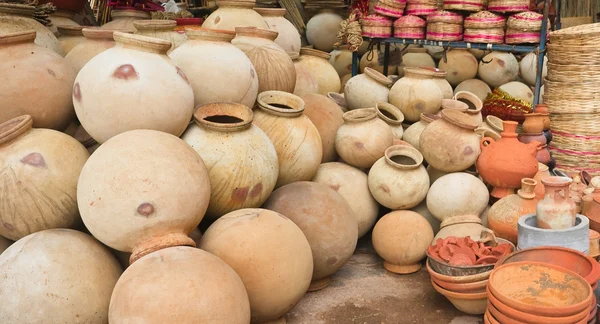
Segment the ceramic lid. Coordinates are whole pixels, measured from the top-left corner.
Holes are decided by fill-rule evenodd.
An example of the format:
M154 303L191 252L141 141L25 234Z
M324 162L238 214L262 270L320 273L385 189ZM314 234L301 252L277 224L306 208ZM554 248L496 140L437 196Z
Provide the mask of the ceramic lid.
M450 109L444 109L441 113L442 118L452 124L465 129L471 130L475 130L478 126L469 115L458 110Z

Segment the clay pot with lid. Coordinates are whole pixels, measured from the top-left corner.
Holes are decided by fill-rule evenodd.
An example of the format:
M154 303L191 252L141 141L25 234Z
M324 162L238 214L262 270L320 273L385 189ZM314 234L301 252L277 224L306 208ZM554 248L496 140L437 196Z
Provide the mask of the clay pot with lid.
M416 68L421 67L427 67L436 68L436 64L433 58L427 53L427 49L423 48L411 48L410 46L402 56L402 61L398 68L399 73L399 77L404 77L404 67L412 67Z
M421 113L429 113L433 114L437 113L440 109L443 97L442 91L434 80L435 72L426 69L414 68L404 68L405 76L397 81L390 90L389 95L389 102L399 108L404 115L406 120L412 122L418 121Z
M457 110L443 110L441 119L434 121L425 128L420 137L419 143L420 149L424 157L430 165L439 170L447 172L454 172L466 170L476 162L481 151L479 143L479 137L474 131L477 126L472 120L470 116Z
M535 213L538 201L535 194L534 190L537 184L536 180L529 178L525 178L521 180L522 185L516 194L509 195L501 199L492 205L488 213L488 227L493 230L497 237L507 239L516 245L518 237L518 227L517 222L520 217L527 214Z
M361 108L373 108L377 102L388 102L389 87L392 83L390 79L375 70L367 67L363 74L359 74L351 78L346 84L344 90L344 95L347 105L350 110Z
M282 47L287 53L299 53L301 46L301 37L296 27L288 20L284 16L287 11L285 8L254 8L255 11L260 14L267 24L270 29L278 32L279 33L275 41L275 43Z
M91 236L78 231L66 229L49 229L29 235L12 244L0 257L0 273L4 279L0 283L0 295L5 301L0 307L2 321L6 323L74 323L78 322L99 324L108 322L108 309L112 291L123 270L109 250Z
M308 117L315 126L319 132L322 144L323 154L321 163L330 162L334 161L337 157L337 153L335 149L335 140L338 128L344 123L343 116L343 112L335 102L323 95L315 93L302 95L301 98L305 104L304 114Z
M396 107L391 104L384 102L379 102L375 104L375 109L377 112L379 118L385 122L389 126L392 131L393 135L395 139L401 140L404 132L402 124L404 120L404 116L400 110Z
M557 230L570 228L575 225L576 209L575 203L569 197L569 186L573 183L571 179L563 177L552 176L541 180L545 188L545 197L537 205L537 227L545 229L553 229Z
M73 67L77 74L86 63L92 58L108 49L114 47L116 43L113 38L113 34L114 30L107 30L96 27L92 27L90 28L83 28L82 33L85 38L82 42L77 45L65 56L65 60Z
M200 248L218 257L234 269L243 281L249 297L252 323L265 323L282 322L284 316L306 293L310 284L313 272L313 258L310 245L302 231L293 221L281 214L270 210L255 208L246 208L231 212L220 218L207 229L202 238Z
M348 45L342 45L333 49L330 53L331 56L329 60L330 63L337 71L342 83L341 88L343 90L345 86L344 78L348 77L352 77L352 58L353 52L349 51ZM346 82L349 80L345 80Z
M478 79L468 79L463 81L454 88L454 93L458 93L460 91L467 91L472 93L476 95L482 102L486 99L488 94L492 92L489 86L484 82Z
M302 96L309 93L319 93L319 86L316 78L311 72L308 67L301 64L299 62L300 55L295 53L288 53L293 61L296 73L296 82L293 94L298 96Z
M269 91L258 94L258 108L254 112L254 119L253 123L263 130L270 139L276 149L279 165L279 173L276 188L297 181L307 181L313 178L317 171L322 160L323 151L321 138L318 130L308 117L304 115L305 105L301 98L288 93L277 91Z
M61 55L65 55L57 38L52 31L33 18L35 11L35 7L31 6L12 3L0 3L0 35L6 36L13 33L21 33L31 31L35 31L36 36L34 38L35 44L53 51Z
M171 247L147 255L128 267L117 283L111 297L109 312L109 323L141 322L152 324L167 323L171 322L185 324L214 322L219 323L244 324L250 323L250 305L244 285L238 274L232 268L219 258L203 250L189 247ZM164 311L165 306L169 308L169 312Z
M444 239L451 236L458 237L464 237L468 236L475 241L480 241L482 232L486 230L485 226L482 225L482 221L478 215L472 215L466 214L464 215L459 215L447 218L442 221L440 225L440 230L432 240L433 243L438 239Z
M209 175L204 163L196 151L182 140L167 133L151 130L131 130L115 136L99 147L85 164L80 175L77 190L77 199L80 213L86 228L99 240L113 249L125 252L132 252L131 262L147 254L166 247L177 245L195 246L194 241L187 236L202 220L207 209L211 193Z
M216 219L230 212L243 208L259 207L264 203L274 188L279 174L278 160L276 151L268 136L257 126L252 124L253 118L253 113L251 109L241 104L231 103L214 103L204 105L197 108L194 114L195 124L190 125L181 138L199 154L207 167L210 180L211 196L206 215L211 219Z
M466 49L459 49L453 48L445 53L444 57L441 58L438 65L439 68L447 72L446 78L451 85L455 86L468 79L473 79L477 75L478 67L478 61L473 54L472 54Z
M382 205L393 210L402 209L409 209L418 205L426 196L430 186L429 176L425 168L422 164L423 158L420 152L414 148L403 145L393 145L386 149L385 156L379 159L370 169L368 175L368 182L370 191L374 198Z
M337 131L335 144L337 152L344 162L361 169L369 168L380 158L384 156L385 150L392 145L394 137L392 130L388 127L386 123L377 117L377 111L373 108L362 108L343 113L344 124Z
M132 23L136 29L134 34L156 38L162 39L173 43L167 53L170 53L186 41L187 37L185 33L176 31L177 22L173 20L137 20Z
M463 171L458 173L451 173L443 176L436 180L431 186L428 192L426 200L428 209L438 220L443 221L448 218L456 216L467 215L480 215L485 209L489 201L489 194L486 185L478 178Z
M4 200L3 211L0 215L0 221L5 225L0 228L0 235L12 240L17 240L29 234L52 228L75 228L81 224L77 206L77 183L81 170L89 155L85 147L72 137L55 130L32 128L33 121L30 115L23 115L0 124L0 151L2 155L0 167L3 171L3 184L0 191ZM32 209L32 204L37 207Z
M164 40L119 32L113 32L117 46L105 51L91 59L78 74L73 87L73 101L78 118L85 129L97 142L101 143L118 134L132 129L152 129L180 136L186 128L191 118L194 106L194 94L189 81L183 71L165 55L172 43ZM151 88L157 91L147 91Z
M541 133L544 129L544 118L545 118L542 114L536 113L525 114L525 120L522 125L524 134L525 133Z
M202 25L203 28L224 30L235 31L235 27L256 27L262 29L268 29L269 27L264 18L257 12L253 9L256 5L256 1L216 1L217 9L208 16Z
M188 40L169 54L174 63L183 71L190 82L194 93L194 107L210 103L229 102L241 103L251 108L254 106L258 92L259 82L257 72L251 61L243 51L230 43L235 36L234 32L222 30L214 30L203 28L186 30ZM220 58L215 61L215 57Z
M488 115L479 127L475 131L479 134L485 134L482 136L486 136L494 138L494 140L499 140L503 131L504 127L501 119L497 117L492 115Z
M308 291L314 291L326 287L330 281L329 277L342 267L352 255L356 247L358 228L352 209L345 199L328 186L323 184L305 181L301 181L286 185L274 191L265 204L264 208L280 213L290 219L302 230L308 241L312 251L314 267L311 284Z
M341 84L340 78L336 70L329 62L331 56L329 53L307 48L302 48L300 51L300 57L297 64L304 66L315 79L318 85L318 93L325 95L330 92L340 92Z
M85 40L85 37L83 36L82 29L85 27L79 26L66 26L62 25L57 27L59 31L60 35L58 39L62 49L65 56L77 45Z
M258 93L266 91L282 91L291 93L294 91L296 79L296 70L292 60L285 50L275 43L274 41L278 34L276 31L252 27L236 27L236 37L230 42L243 51L252 63L256 71L258 80Z
M483 106L483 102L474 94L470 92L466 91L462 91L455 93L453 99L460 101L468 105L468 108L466 112L477 125L481 126L483 122L483 118L481 112Z
M47 48L36 45L34 41L37 33L33 30L23 32L1 35L0 40L0 87L0 122L4 122L16 117L27 114L33 118L33 126L37 128L48 128L63 131L75 117L71 96L73 84L76 74L75 72L60 55Z
M431 226L426 219L413 211L397 210L389 213L385 215L378 221L373 230L372 236L373 246L378 255L384 259L384 264L385 269L393 273L406 274L417 272L421 267L421 260L426 257L426 250L433 239L434 235Z
M143 20L148 20L152 18L149 12L140 10L132 9L121 9L117 10L111 10L111 20L100 27L103 29L112 30L117 30L132 33L136 32L136 29L134 25L134 21Z
M419 145L420 137L423 131L429 124L435 120L439 119L440 117L434 114L426 114L422 113L418 122L414 123L407 128L406 129L403 134L402 139L410 144L417 149L422 152Z

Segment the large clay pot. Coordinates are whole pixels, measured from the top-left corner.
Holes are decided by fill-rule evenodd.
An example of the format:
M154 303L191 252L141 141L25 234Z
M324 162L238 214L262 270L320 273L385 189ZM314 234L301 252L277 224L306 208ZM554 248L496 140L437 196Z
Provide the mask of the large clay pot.
M422 153L419 143L421 134L426 127L432 122L440 118L439 116L432 114L426 114L422 113L418 122L412 124L405 130L403 134L402 139L410 144Z
M89 60L99 54L110 48L114 47L116 43L113 38L113 30L107 30L95 27L91 28L83 28L82 33L86 39L74 47L65 57L66 62L73 67L77 74Z
M333 49L330 53L331 56L329 60L330 64L335 68L338 73L339 77L343 79L347 75L352 73L352 52L349 50L347 45L342 45ZM344 87L342 83L342 91Z
M322 51L306 48L302 48L300 52L300 57L297 64L304 66L315 79L318 85L318 93L325 95L330 92L340 92L341 84L340 78L335 69L329 62L330 54Z
M79 26L59 26L58 29L60 31L60 35L58 38L60 44L64 55L66 55L77 45L85 40L85 37L83 36L82 29L85 27Z
M187 37L185 33L176 31L177 23L175 20L139 20L132 22L136 30L134 34L156 38L162 39L171 42L172 46L167 53L170 53L186 41Z
M382 45L380 50L376 46L366 53L362 55L359 64L360 71L362 74L367 66L383 74L384 71L383 58L384 53ZM392 74L396 74L396 71L400 69L399 66L401 61L401 57L402 53L399 47L394 44L391 44L390 51L390 61L388 65L388 75ZM369 42L363 42L364 44Z
M58 27L80 27L80 24L74 21L75 16L78 12L59 10L57 10L53 13L48 15L48 19L50 20L51 26L46 28L50 29L57 38L64 34L58 30Z
M377 111L373 108L362 108L343 113L344 124L337 131L335 147L338 153L345 163L363 169L371 167L379 158L383 157L386 149L391 146L394 138L393 133L386 123L377 117Z
M463 81L455 87L454 92L455 94L461 91L467 91L472 93L476 95L482 102L486 99L488 94L492 92L489 86L484 82L478 79L469 79Z
M434 121L425 128L420 137L419 147L426 161L436 169L447 172L454 172L466 170L476 162L481 151L479 143L479 137L474 131L477 126L468 115L459 111L446 109L442 111L441 119Z
M260 14L268 25L269 29L276 31L279 33L274 42L284 49L287 53L299 53L301 46L301 37L295 26L288 20L284 16L287 11L285 8L254 8L254 10Z
M370 191L374 198L382 205L392 210L403 209L409 209L418 205L426 196L430 186L429 176L425 168L422 164L423 158L420 152L414 148L404 145L394 145L385 150L385 156L379 159L370 169L368 175L368 182Z
M352 77L346 84L344 88L344 96L346 100L347 106L350 110L361 108L373 108L377 102L388 102L389 88L392 82L390 79L377 71L367 67L364 73Z
M415 122L419 120L421 113L428 113L433 114L437 113L440 109L443 97L442 91L434 80L434 76L435 72L426 69L414 68L404 68L405 76L397 81L392 87L389 93L389 102L400 109L404 115L406 120L410 122Z
M530 52L521 59L519 66L520 76L525 83L530 86L535 86L535 84L538 60L537 54L534 52ZM542 76L542 80L545 80L547 75L547 65L548 59L546 55L544 55L543 63Z
M252 323L271 323L276 320L282 321L284 316L305 294L310 284L313 272L313 258L310 245L300 228L288 218L276 212L264 209L253 209L249 208L234 211L223 216L209 227L202 237L200 248L218 257L232 267L240 277L244 284L249 297Z
M293 61L296 73L296 82L293 94L298 96L302 96L309 93L319 93L319 85L315 76L310 71L308 66L306 66L299 61L300 55L295 53L288 53Z
M477 160L477 167L483 180L495 187L491 192L491 196L498 198L502 198L514 192L514 189L519 188L521 184L521 179L526 178L533 178L538 170L538 163L536 156L540 142L535 141L525 144L518 141L516 132L517 122L507 121L503 121L504 130L501 139L497 141L488 137L484 137L481 141L481 154Z
M432 57L427 53L427 49L423 48L408 48L402 56L402 62L398 68L398 73L399 77L404 77L404 67L411 67L415 68L422 67L429 67L436 68L436 64Z
M112 291L122 271L117 259L101 244L89 235L74 230L62 229L51 229L29 235L16 242L0 255L0 274L3 279L0 283L0 296L3 301L0 307L0 320L4 323L80 323L101 324L108 323L108 309Z
M502 120L498 117L491 115L487 115L485 121L474 131L479 134L484 134L482 135L494 138L495 140L499 140L503 131L503 127Z
M358 234L358 228L352 208L340 195L326 185L313 182L302 181L289 184L274 191L263 207L284 215L298 225L308 240L312 251L314 267L311 284L308 290L312 291L321 289L327 286L330 280L329 276L341 268L349 259L352 255L356 246Z
M327 52L331 52L333 48L334 44L337 40L336 36L341 22L342 22L343 18L332 10L322 10L307 21L306 28L306 36L309 43L313 45L315 49Z
M518 227L517 222L520 217L527 214L535 213L538 201L534 192L537 181L530 178L525 178L521 180L522 185L516 194L510 195L503 198L493 204L488 213L488 227L493 230L497 237L507 239L517 246L518 232Z
M379 212L379 206L369 191L367 175L362 171L356 168L340 162L322 163L317 173L311 181L327 185L343 197L352 209L358 225L358 239L370 231L377 219Z
M0 122L5 122L12 118L26 114L31 115L34 121L34 128L48 128L62 131L75 119L71 96L73 83L76 75L74 71L61 56L51 50L34 44L36 32L30 29L30 31L1 35L0 40L0 91Z
M112 20L108 22L101 26L102 29L115 30L132 33L136 31L136 29L134 25L134 21L151 19L151 16L149 12L140 10L132 9L121 9L117 10L111 10L111 16Z
M569 197L569 187L573 181L570 178L553 176L542 179L545 189L545 197L537 205L536 213L537 219L537 227L544 229L560 230L570 228L575 225L576 215L576 208L575 204Z
M443 70L435 68L427 68L435 73L433 73L434 78L433 79L439 87L442 92L443 98L446 99L452 99L453 97L453 92L452 87L446 78L447 72Z
M433 231L429 223L421 216L415 212L401 210L403 211L392 211L381 218L377 223L374 228L372 236L373 246L379 256L384 259L383 265L388 271L401 274L407 274L415 272L421 268L421 260L426 257L426 250L432 241L434 236Z
M77 189L77 199L80 213L87 229L99 240L111 248L126 252L132 252L131 261L162 248L177 245L196 245L187 235L198 225L204 216L210 199L210 184L208 172L200 156L186 143L173 135L153 130L134 130L117 135L99 147L85 164L80 176Z
M519 65L515 57L512 53L498 52L492 52L484 57L479 63L478 74L479 78L488 84L492 89L514 80L518 77L519 69Z
M279 163L279 174L276 186L277 188L296 181L310 180L316 173L322 160L322 142L318 130L308 117L304 115L305 105L301 98L291 94L277 91L267 91L258 95L258 109L254 113L254 124L262 129L274 144Z
M201 28L193 30L186 30L188 40L186 42L169 54L176 65L180 67L190 81L194 93L195 107L210 103L227 102L234 102L243 104L251 108L254 106L258 92L259 81L255 68L249 58L238 48L230 43L235 36L235 32Z
M216 103L199 106L194 113L195 124L191 124L181 138L193 148L201 157L209 171L211 190L211 196L206 216L215 219L235 210L243 208L260 207L271 193L275 186L279 172L277 154L274 147L269 138L260 128L252 124L253 118L252 110L244 105L232 103Z
M0 164L3 183L0 189L2 204L0 235L12 240L17 240L29 234L52 228L74 228L81 224L76 201L77 183L81 170L89 155L86 149L77 140L63 133L47 129L32 129L32 118L27 114L0 124L0 152L2 156Z
M423 200L419 205L409 210L416 212L417 213L427 220L433 229L434 235L438 233L440 229L440 221L432 215L430 211L428 210L426 200Z
M296 76L296 72L293 61L287 53L278 45L274 41L277 36L277 32L266 29L261 29L254 27L236 27L236 37L230 42L245 53L252 63L256 71L259 85L258 89L258 93L274 90L288 92L293 92L295 88Z
M105 51L91 59L78 74L73 87L73 101L77 115L83 127L99 144L116 135L132 129L152 129L180 136L186 128L191 118L194 106L194 94L185 73L166 56L166 52L171 46L170 42L159 39L119 32L113 32L117 46ZM151 87L157 91L148 91L148 87Z
M481 233L487 229L483 226L482 221L478 215L466 215L459 215L447 218L440 224L440 231L435 235L433 244L438 239L444 239L451 236L458 237L464 237L468 236L475 241L479 241L481 238Z
M520 99L533 104L534 97L533 92L530 87L525 84L521 82L516 81L512 81L504 84L499 87L499 88L507 93L511 96L515 98Z
M321 138L323 154L321 163L331 162L337 159L337 153L335 149L335 140L338 128L344 123L343 116L343 112L336 103L327 97L320 94L312 93L310 94L306 94L301 97L305 104L304 114L308 117L318 130Z
M35 44L53 51L61 55L64 55L63 51L57 38L49 29L33 18L35 11L35 7L33 6L10 3L2 3L0 6L0 35L7 36L8 34L35 31ZM3 59L2 59L3 63L7 62ZM11 66L13 64L6 64ZM45 83L43 82L37 81L40 83ZM51 92L51 90L45 90Z
M150 254L131 265L123 274L115 287L110 302L109 323L130 323L134 322L152 324L175 323L181 324L208 323L250 324L250 307L248 297L242 281L236 272L221 259L200 249L185 247L171 247Z
M427 208L438 220L443 221L448 218L461 215L479 215L483 212L487 205L489 200L489 196L487 188L483 182L474 176L467 173L459 172L461 173L451 173L443 176L436 180L431 186L427 195Z
M483 102L474 94L470 92L466 91L463 91L455 93L453 99L467 104L468 108L466 111L467 115L469 115L474 123L479 127L482 125L483 121L482 113L481 113L483 106Z
M384 102L379 102L375 104L375 109L377 112L379 118L385 122L389 126L393 133L394 139L401 140L404 132L402 124L404 120L404 116L400 110L396 107L391 104Z
M453 49L446 52L445 57L441 58L439 62L439 68L447 72L446 78L453 87L468 79L473 79L477 75L478 67L478 60L466 49Z
M256 5L255 1L216 1L218 8L208 16L202 25L203 28L234 31L236 27L255 27L263 29L268 29L269 27L267 23L259 13L253 10Z

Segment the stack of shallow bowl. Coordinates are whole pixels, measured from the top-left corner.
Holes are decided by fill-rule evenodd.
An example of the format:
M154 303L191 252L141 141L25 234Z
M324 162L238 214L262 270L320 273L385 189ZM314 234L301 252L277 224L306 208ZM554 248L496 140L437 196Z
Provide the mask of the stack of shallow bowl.
M459 41L463 39L463 21L464 19L462 15L450 11L440 10L427 16L427 40L442 41Z
M464 35L463 39L465 42L480 43L500 44L504 42L504 30L506 19L501 15L486 11L482 11L469 15L464 21Z
M362 35L366 37L375 38L388 38L392 36L392 26L393 22L386 17L374 14L364 17L361 22L362 28Z
M526 11L510 16L507 21L506 40L506 44L539 43L540 39L543 15L532 11ZM548 24L549 29L550 24Z
M394 23L394 37L400 38L415 39L425 39L425 33L426 21L416 16L412 15L408 15L397 19Z
M426 16L433 13L437 11L437 0L407 0L406 13L407 15L411 15Z
M373 9L374 12L384 16L396 18L403 16L404 9L406 6L406 0L379 0Z

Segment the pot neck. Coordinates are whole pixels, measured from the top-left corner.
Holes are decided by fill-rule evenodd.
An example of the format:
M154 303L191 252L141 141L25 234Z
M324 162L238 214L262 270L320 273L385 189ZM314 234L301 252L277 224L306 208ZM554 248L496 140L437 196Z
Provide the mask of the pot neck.
M440 228L441 228L454 225L463 224L477 224L481 225L483 223L478 215L462 215L460 216L456 216L447 218L440 224Z
M404 73L405 77L421 79L431 79L435 76L435 72L427 69L422 68L406 67L404 69Z
M173 20L137 20L132 23L136 29L142 31L172 31L177 26L177 22Z
M524 199L530 200L534 199L537 195L533 192L537 184L537 181L531 178L523 178L521 181L521 187L522 188L517 191L518 196L519 196Z
M253 119L253 113L251 109L244 105L236 103L231 103L216 103L206 104L198 107L194 113L194 119L197 125L203 128L227 133L243 131L247 129L251 126Z
M441 118L447 122L462 129L474 132L477 126L468 115L458 110L446 109L441 111Z
M377 113L375 108L361 108L359 109L355 109L347 112L343 114L343 119L345 123L360 123L369 121L377 118Z
M114 41L113 33L116 31L125 32L124 30L118 30L102 29L98 27L93 27L89 28L83 28L82 31L83 37L84 35L87 39L100 40L107 40Z
M223 42L230 43L235 36L235 32L226 30L221 30L204 28L192 29L187 29L186 27L185 32L189 39L194 40L208 41L217 42Z
M426 124L428 124L440 118L440 117L434 114L421 113L420 116L420 121Z
M139 35L131 34L115 31L113 37L116 42L124 47L141 51L165 55L172 45L171 42L165 40Z
M364 70L364 74L371 79L382 85L387 87L387 86L391 85L392 81L387 77L381 73L367 66Z
M554 176L544 178L541 180L544 186L546 192L545 196L554 199L558 196L555 194L561 191L565 193L563 198L567 199L568 195L569 187L573 182L570 178Z
M82 26L57 26L57 29L61 36L83 36L83 32L82 31L84 27Z
M421 153L416 149L412 147L404 145L394 145L385 150L385 158L387 163L391 166L397 169L402 170L410 170L418 168L422 165L423 157Z
M254 27L235 27L236 36L245 37L251 37L256 38L267 39L273 42L277 37L279 33L276 31L265 29Z
M502 121L503 126L503 130L501 134L501 138L514 138L516 139L518 135L516 132L516 130L518 123L513 121Z
M19 32L1 35L0 36L0 46L13 45L23 43L31 43L33 44L36 37L36 32L32 30L27 31Z
M503 132L503 126L502 121L501 119L497 117L492 115L488 115L485 120L486 124L491 128L499 133Z
M227 8L233 8L248 9L252 9L256 6L256 2L252 1L216 1L216 3L217 7L222 8L220 7Z
M314 49L310 48L301 48L300 51L300 55L303 56L310 56L317 57L323 59L328 60L332 57L329 53Z
M253 8L254 10L264 17L284 17L287 11L285 8Z
M5 122L0 125L0 146L6 145L12 142L22 136L28 132L32 129L33 121L31 115L21 115L23 116L16 117Z
M466 113L472 114L476 114L480 113L483 107L483 103L482 103L481 99L474 94L470 92L466 91L459 91L454 95L454 99L462 102L466 104L468 109Z
M447 72L438 68L432 67L420 67L419 69L427 70L432 72L432 76L436 78L445 78L447 74ZM426 49L425 52L426 54Z
M302 116L305 107L305 103L300 97L283 91L266 91L259 94L257 100L259 108L263 111L272 115L289 118Z
M380 119L381 119L388 124L397 126L401 125L404 120L404 116L400 109L393 105L388 103L383 102L379 102L375 104L375 109Z

